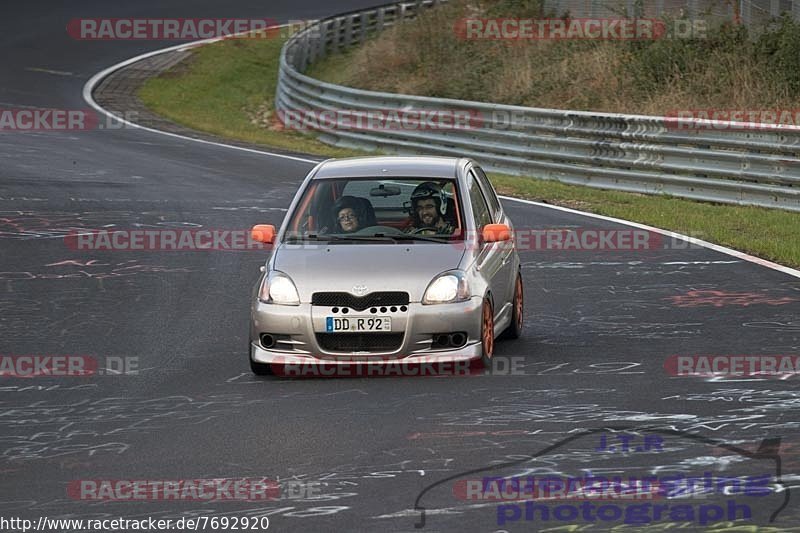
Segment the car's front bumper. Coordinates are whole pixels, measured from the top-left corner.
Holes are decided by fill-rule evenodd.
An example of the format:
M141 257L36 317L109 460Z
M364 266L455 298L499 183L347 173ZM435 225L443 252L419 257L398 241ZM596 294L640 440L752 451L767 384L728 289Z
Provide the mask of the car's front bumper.
M395 348L381 349L329 350L320 345L318 335L325 335L325 319L329 316L336 316L330 307L314 306L308 303L297 306L284 306L257 302L253 305L250 329L250 357L255 363L274 364L298 364L323 362L327 364L382 363L401 363L434 362L441 363L470 361L481 357L481 320L482 298L474 297L468 301L450 304L426 305L419 303L409 303L405 312L380 312L376 314L392 316L392 334L402 334L402 340ZM465 345L457 348L442 348L433 346L434 335L462 331L467 337ZM275 346L268 348L261 344L261 333L269 333L280 340ZM351 316L370 315L368 311L361 313L352 310Z

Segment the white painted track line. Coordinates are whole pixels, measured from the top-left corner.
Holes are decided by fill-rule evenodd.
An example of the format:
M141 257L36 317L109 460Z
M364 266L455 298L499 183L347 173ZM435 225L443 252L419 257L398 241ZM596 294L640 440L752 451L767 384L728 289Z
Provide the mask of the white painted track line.
M729 248L711 243L703 240L666 230L638 223L612 217L579 211L574 209L506 196L500 196L503 200L513 201L552 209L629 226L649 231L689 242L689 243L713 250L736 258L757 264L795 277L800 278L800 271Z
M94 109L100 113L130 127L179 139L238 150L244 152L262 154L295 161L315 164L321 161L259 150L190 137L143 126L131 122L104 109L93 98L92 93L96 86L105 78L114 72L120 69L145 59L169 52L188 49L218 41L222 38L212 38L173 46L139 55L111 66L92 76L85 84L83 88L83 99Z

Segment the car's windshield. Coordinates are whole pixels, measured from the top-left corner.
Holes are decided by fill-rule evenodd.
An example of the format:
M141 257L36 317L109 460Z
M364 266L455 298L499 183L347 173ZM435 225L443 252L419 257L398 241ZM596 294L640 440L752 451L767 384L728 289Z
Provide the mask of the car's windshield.
M290 217L284 241L324 240L333 243L370 243L412 241L427 242L446 242L463 239L462 210L455 180L439 178L342 178L338 179L319 179L310 183Z

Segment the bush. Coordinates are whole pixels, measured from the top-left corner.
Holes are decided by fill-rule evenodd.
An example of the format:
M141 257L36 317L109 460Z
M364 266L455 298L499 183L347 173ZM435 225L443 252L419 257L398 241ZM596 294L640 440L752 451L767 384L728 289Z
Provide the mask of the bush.
M796 98L800 95L800 24L785 14L779 21L776 28L761 35L756 44L757 55L768 65L774 82L784 86L791 97Z
M424 13L418 19L395 26L352 52L345 63L326 70L324 64L312 67L310 73L329 81L372 90L541 107L660 115L675 109L796 107L800 91L800 25L786 16L756 36L741 25L730 23L709 27L706 38L682 39L665 38L652 41L464 41L457 36L453 25L462 18L519 17L554 18L543 0L456 0ZM669 29L674 20L664 20Z

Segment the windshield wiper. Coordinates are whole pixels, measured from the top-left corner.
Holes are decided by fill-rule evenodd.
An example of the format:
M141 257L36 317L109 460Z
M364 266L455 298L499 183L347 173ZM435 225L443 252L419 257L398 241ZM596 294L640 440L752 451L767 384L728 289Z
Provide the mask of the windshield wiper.
M387 236L380 234L368 236L369 235L325 235L309 234L304 236L293 236L286 239L287 242L321 241L386 241L391 239Z
M451 241L446 237L438 237L421 235L385 233L376 233L372 235L340 235L334 234L326 235L310 234L303 236L297 236L287 237L286 242L323 241L389 241L393 242L402 241L413 241L415 240L439 243L448 243Z
M421 235L407 234L387 234L389 235L379 234L382 236L396 240L401 240L405 241L412 240L417 240L440 243L448 243L450 242L449 238L445 237L438 237Z

